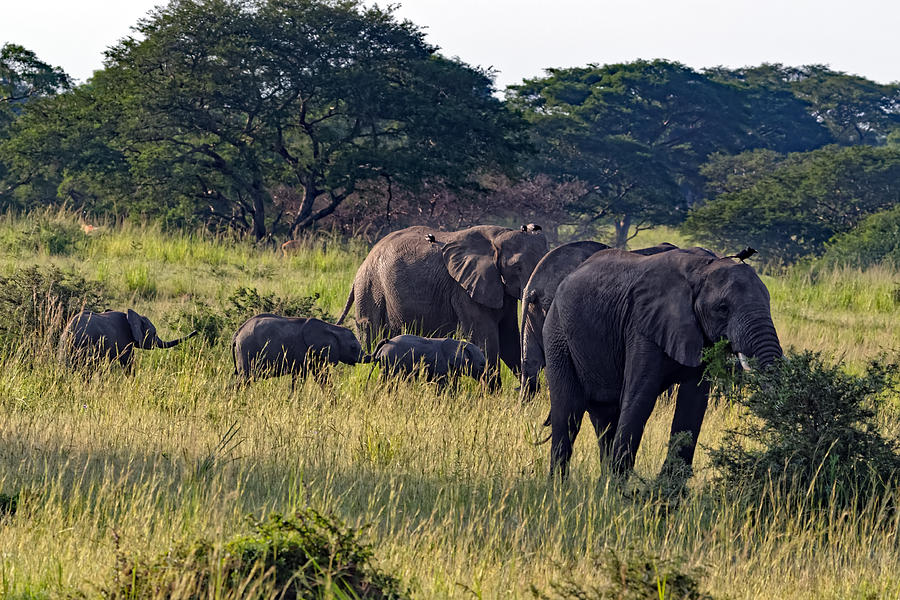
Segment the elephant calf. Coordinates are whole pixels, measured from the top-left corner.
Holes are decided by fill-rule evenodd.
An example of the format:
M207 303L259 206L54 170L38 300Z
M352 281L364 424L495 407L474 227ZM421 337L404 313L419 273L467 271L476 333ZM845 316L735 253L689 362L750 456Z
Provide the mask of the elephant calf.
M99 358L110 361L117 360L128 372L132 369L133 349L171 348L199 333L194 331L182 338L166 342L159 339L154 325L148 318L129 309L126 313L118 311L109 311L98 313L86 310L71 318L64 329L60 342L58 355L61 362L71 365L85 364Z
M252 317L239 327L232 339L232 351L236 374L246 383L251 379L265 378L290 373L292 377L292 392L298 375L305 376L312 366L309 361L321 360L333 364L339 363L354 364L363 360L361 344L349 329L312 318L295 318L263 313Z
M469 342L448 338L428 338L412 335L400 335L379 343L372 355L367 358L379 363L385 370L407 373L415 373L422 364L426 375L430 379L438 379L465 374L480 380L484 374L486 363L485 355L479 347Z

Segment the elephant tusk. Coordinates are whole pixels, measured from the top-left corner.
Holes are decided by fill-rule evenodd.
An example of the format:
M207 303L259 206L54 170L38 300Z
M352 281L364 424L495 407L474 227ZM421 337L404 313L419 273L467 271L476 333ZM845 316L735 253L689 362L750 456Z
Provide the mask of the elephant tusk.
M745 371L750 371L751 369L750 365L746 356L742 353L738 351L737 356L742 368Z

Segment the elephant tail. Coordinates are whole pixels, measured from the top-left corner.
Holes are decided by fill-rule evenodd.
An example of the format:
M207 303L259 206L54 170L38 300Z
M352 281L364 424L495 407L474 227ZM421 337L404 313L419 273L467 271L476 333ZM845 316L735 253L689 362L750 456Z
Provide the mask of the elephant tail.
M384 346L389 340L385 339L381 339L376 346L373 351L369 354L365 355L361 362L366 363L372 363L376 362L376 355L382 346Z
M337 325L341 325L345 319L350 310L350 309L354 302L355 296L354 291L354 287L352 286L347 300L344 308L340 316L336 322Z
M552 436L552 432L543 439L539 441L533 442L534 445L542 445L550 440ZM548 412L547 418L545 420L542 426L547 427L551 425L551 413Z
M237 331L232 338L231 347L231 351L233 360L234 368L234 374L235 376L239 375L237 366L236 349L236 345Z

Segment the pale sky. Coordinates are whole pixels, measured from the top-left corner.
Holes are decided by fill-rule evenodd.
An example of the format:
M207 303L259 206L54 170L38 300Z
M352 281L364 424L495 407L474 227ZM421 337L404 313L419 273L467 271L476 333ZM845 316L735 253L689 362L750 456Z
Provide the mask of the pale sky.
M429 42L440 47L443 55L456 56L471 64L498 69L498 88L543 74L543 68L661 58L680 61L694 68L722 65L733 67L779 62L788 65L819 63L885 83L900 81L900 1L890 0L405 0L397 13L424 28ZM64 70L81 82L88 78L94 70L102 67L102 50L130 32L130 27L160 0L4 0L0 18L0 44L12 41L36 52L39 58Z

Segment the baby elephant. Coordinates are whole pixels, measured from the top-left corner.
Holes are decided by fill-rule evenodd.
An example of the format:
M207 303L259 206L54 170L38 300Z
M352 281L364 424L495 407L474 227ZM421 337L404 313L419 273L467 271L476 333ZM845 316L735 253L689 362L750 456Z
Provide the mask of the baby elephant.
M295 318L263 313L252 317L239 327L232 339L232 351L236 374L245 382L254 379L278 376L288 373L292 375L292 393L297 375L305 376L310 367L308 361L322 360L332 364L340 362L352 365L364 359L359 341L349 329L312 318Z
M194 331L185 337L166 342L159 339L154 325L148 318L129 309L126 313L118 311L108 311L100 313L85 310L70 319L61 336L58 356L62 363L71 365L84 364L98 358L110 361L117 360L129 373L132 368L132 353L135 348L145 349L170 348L196 335L198 331Z
M379 343L370 359L377 362L386 370L407 373L415 373L421 363L428 379L438 379L465 374L480 380L485 371L486 359L481 349L473 343L449 338L428 338L412 335L400 335Z

